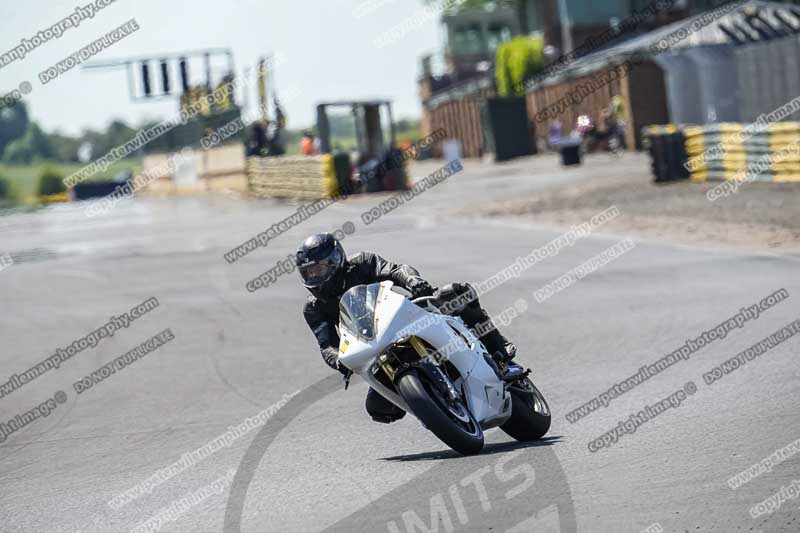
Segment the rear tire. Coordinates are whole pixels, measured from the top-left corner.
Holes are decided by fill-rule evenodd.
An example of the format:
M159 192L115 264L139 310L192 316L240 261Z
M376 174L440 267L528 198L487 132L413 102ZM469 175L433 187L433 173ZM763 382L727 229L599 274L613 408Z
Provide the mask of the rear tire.
M518 441L528 441L537 440L543 437L549 429L551 424L551 415L549 407L543 396L530 379L526 378L514 384L510 389L512 400L512 415L500 428L506 433Z
M398 391L414 415L432 432L442 441L454 450L464 455L478 454L484 446L484 436L481 428L473 416L465 406L461 405L462 414L468 421L459 420L447 407L444 400L432 384L427 383L426 377L412 370L401 376L397 383Z

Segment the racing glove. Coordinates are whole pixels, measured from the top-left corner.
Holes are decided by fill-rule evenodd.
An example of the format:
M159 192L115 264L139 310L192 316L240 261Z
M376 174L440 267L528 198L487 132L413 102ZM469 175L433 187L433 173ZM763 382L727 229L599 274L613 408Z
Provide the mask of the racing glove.
M338 360L338 349L333 347L329 347L322 350L322 355L324 360L327 365L333 369L338 371L344 375L346 375L349 373L349 369L340 364Z
M434 294L435 290L429 283L420 277L414 276L408 279L406 283L407 288L411 293L413 298L416 298L424 296L430 296Z

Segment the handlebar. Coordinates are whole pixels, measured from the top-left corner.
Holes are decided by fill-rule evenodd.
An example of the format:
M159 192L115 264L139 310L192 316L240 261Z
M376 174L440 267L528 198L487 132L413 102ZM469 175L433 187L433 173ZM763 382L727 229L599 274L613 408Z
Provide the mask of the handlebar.
M411 302L421 307L426 308L433 311L437 313L441 313L441 312L435 302L439 297L435 295L430 296L424 296L410 299ZM438 292L438 288L435 288L435 291Z

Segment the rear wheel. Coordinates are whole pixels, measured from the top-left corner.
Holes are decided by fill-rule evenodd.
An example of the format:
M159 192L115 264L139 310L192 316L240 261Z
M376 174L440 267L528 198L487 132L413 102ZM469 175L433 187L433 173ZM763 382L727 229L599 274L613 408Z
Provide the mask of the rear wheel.
M454 450L462 454L466 455L479 453L483 448L484 440L482 429L473 416L461 401L452 401L439 391L424 374L411 370L400 377L397 383L398 390L412 412L431 431L441 440Z
M506 433L518 441L528 441L540 439L546 434L550 427L551 421L551 415L549 407L542 394L529 378L525 378L514 383L509 389L512 399L512 415L500 428Z

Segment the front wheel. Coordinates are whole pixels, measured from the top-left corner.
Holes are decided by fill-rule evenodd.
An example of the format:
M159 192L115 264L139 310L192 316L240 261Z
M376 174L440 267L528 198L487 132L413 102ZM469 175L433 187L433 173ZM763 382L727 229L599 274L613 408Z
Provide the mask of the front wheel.
M543 437L550 428L551 420L551 415L549 407L542 394L529 378L525 378L514 383L509 389L512 399L512 415L500 428L506 433L518 441L526 441L537 440Z
M425 375L412 370L401 376L397 383L398 391L414 415L431 431L442 441L454 450L462 454L467 455L479 453L483 449L484 441L482 429L473 416L462 402L453 402L446 398L438 390L436 386L430 383Z

